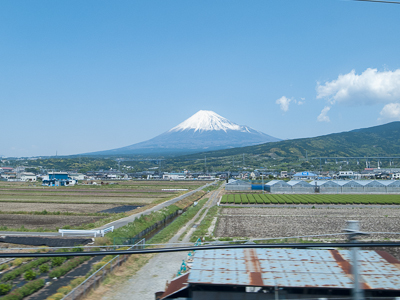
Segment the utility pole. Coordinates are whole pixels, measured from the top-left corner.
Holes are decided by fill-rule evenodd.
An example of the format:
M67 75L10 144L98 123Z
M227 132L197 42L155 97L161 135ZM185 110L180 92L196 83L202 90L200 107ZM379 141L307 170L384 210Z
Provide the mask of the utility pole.
M263 195L265 193L264 190L265 192L264 187L264 179L263 181L264 174L261 173L262 181L262 191Z
M353 276L353 300L363 300L364 298L363 291L361 287L359 270L358 261L358 251L361 250L357 247L353 247L351 251L352 265L351 271ZM348 239L349 237L349 242L353 243L357 243L357 235L367 235L359 230L359 222L355 220L348 220L347 223L347 227L344 231L349 233Z

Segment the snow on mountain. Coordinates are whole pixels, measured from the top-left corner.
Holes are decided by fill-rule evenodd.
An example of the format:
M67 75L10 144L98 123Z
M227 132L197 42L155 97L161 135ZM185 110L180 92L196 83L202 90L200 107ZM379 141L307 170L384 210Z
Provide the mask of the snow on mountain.
M212 111L201 110L186 120L170 130L168 132L175 132L193 129L195 132L199 131L222 130L226 132L227 130L231 130L246 131L246 128L244 126L240 126L234 123Z
M280 141L278 139L246 126L242 126L232 122L212 111L201 110L170 130L149 140L121 148L110 150L97 152L88 154L95 155L122 155L137 154L156 155L163 154L192 153L204 151L223 149L248 146L271 142Z

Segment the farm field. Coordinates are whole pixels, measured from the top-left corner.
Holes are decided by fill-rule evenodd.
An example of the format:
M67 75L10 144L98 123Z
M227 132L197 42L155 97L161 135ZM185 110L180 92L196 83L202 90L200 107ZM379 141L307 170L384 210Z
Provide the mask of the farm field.
M222 197L221 204L235 204L233 205L242 204L342 204L374 204L385 205L400 204L400 195L388 194L390 195L372 194L298 194L241 194L227 194Z
M359 220L361 230L368 232L400 232L400 209L392 208L314 208L246 208L221 208L215 231L215 237L241 237L264 238L272 238L333 233L341 233L346 226L346 220ZM399 239L399 235L379 234L366 237L368 239L377 237Z
M17 229L22 227L29 230L35 229L36 230L45 229L52 230L56 230L56 228L61 228L66 226L71 227L81 226L82 225L96 222L106 217L102 216L86 216L78 215L42 215L20 214L0 214L0 230L8 229L10 230L13 228Z
M95 204L97 205L89 204L74 204L72 208L71 205L67 203L37 203L15 202L0 202L0 212L6 213L9 212L28 212L37 211L42 212L46 210L48 212L58 212L63 213L67 212L78 213L97 213L97 212L121 206L118 204Z
M44 187L39 184L16 182L0 182L0 230L19 230L23 228L31 230L35 229L56 230L56 228L81 226L86 224L88 226L102 219L109 220L126 216L134 212L135 207L159 204L182 194L186 191L165 191L161 189L184 189L193 190L205 184L204 182L144 181L121 181L94 185L78 185L71 187ZM114 212L119 213L118 217Z

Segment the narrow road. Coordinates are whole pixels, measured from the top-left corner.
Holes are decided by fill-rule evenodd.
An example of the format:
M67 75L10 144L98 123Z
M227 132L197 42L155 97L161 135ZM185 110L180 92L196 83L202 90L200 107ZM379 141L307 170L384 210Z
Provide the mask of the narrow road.
M117 220L95 229L93 230L99 230L104 229L108 227L113 226L117 228L124 226L131 222L133 222L135 218L139 218L140 216L149 214L152 212L160 210L185 198L191 195L196 192L202 190L215 182L211 182L204 185L196 189L189 192L157 205L142 212L134 214L130 216ZM22 232L4 231L0 231L0 236L36 236L53 237L57 237L62 235L57 232ZM85 237L82 235L68 235L69 237L74 236Z
M147 264L140 269L137 273L122 285L107 293L100 299L105 300L118 300L133 299L154 300L156 292L165 290L166 280L171 281L175 276L179 270L183 260L187 258L188 253L184 252L178 252L174 253L168 253L158 254L149 260ZM218 195L222 188L222 186L217 190L212 192L208 201L196 215L171 238L165 246L171 243L177 243L180 236L189 228L192 229L184 236L182 243L189 243L194 228L193 227L195 220L206 210L207 212L209 208L218 202ZM206 212L198 222L199 224L205 216Z

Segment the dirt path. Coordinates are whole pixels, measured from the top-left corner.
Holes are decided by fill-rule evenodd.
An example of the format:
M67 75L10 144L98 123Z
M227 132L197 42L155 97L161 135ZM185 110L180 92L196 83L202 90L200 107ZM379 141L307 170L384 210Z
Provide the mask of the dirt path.
M166 280L171 281L179 271L182 261L186 259L188 254L187 252L177 252L175 253L169 253L159 254L155 256L131 278L123 284L124 285L102 297L103 300L118 300L133 299L154 300L156 292L165 290ZM187 228L191 228L184 238L182 243L187 243L194 229L193 225L195 221L206 209L207 212L209 208L217 203L220 189L212 192L208 201L198 213L183 227L179 230L175 236L170 239L168 243L177 243L180 236L184 233ZM205 212L202 218L207 214Z

